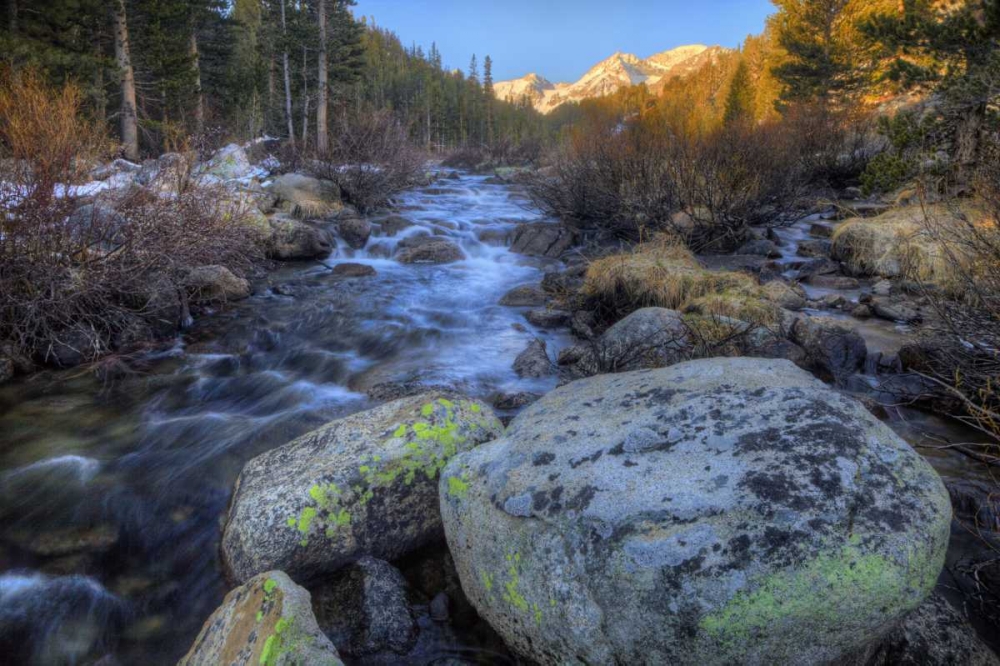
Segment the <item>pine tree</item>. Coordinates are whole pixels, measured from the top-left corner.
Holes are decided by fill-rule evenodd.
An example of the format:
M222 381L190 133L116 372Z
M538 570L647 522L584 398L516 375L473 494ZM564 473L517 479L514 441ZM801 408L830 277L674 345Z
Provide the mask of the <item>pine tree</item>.
M724 124L729 125L742 124L754 121L755 95L751 80L749 67L745 59L741 57L731 82L725 105Z
M775 68L774 73L785 86L782 96L783 101L799 101L815 99L830 100L850 90L855 84L856 63L851 60L851 51L841 38L844 25L848 18L847 8L851 0L774 0L780 11L775 17L778 43L787 53L787 61Z
M131 61L131 46L129 35L125 0L116 0L113 10L115 55L118 67L121 92L120 123L120 136L125 157L131 160L139 160L136 98L134 74Z

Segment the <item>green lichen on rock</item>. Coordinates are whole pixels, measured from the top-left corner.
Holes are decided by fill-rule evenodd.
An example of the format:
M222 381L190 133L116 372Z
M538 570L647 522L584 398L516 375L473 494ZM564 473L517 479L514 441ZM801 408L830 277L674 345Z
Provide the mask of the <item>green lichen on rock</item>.
M462 477L450 477L447 479L448 485L448 492L450 496L458 498L465 498L469 488L469 483L464 477L464 473Z
M885 556L863 552L855 539L834 555L821 555L795 570L777 572L755 582L751 591L740 592L720 610L702 617L699 627L726 648L737 648L776 625L790 622L803 626L837 626L841 623L849 623L868 610L851 603L852 599L879 600L881 606L915 608L933 587L942 562L932 561L925 550L909 553L903 561L895 561Z
M373 454L362 461L358 468L358 478L344 491L336 483L316 484L309 489L311 504L302 509L299 515L287 519L287 525L301 533L300 546L307 547L313 523L318 519L325 525L324 535L329 538L335 537L340 529L351 525L352 515L343 505L354 504L364 506L372 500L376 490L390 486L400 480L407 486L412 485L421 474L429 481L435 481L449 460L457 454L460 445L465 444L468 438L460 433L462 425L455 420L456 403L444 397L421 405L420 412L423 419L410 424L401 424L393 430L389 440L405 439L403 456L387 459ZM482 413L478 403L461 401L457 405L474 413ZM463 480L453 478L455 493L464 492L468 487ZM473 430L489 427L488 423L471 422L466 425Z
M261 666L276 666L280 657L289 647L285 644L285 635L292 623L287 618L281 618L275 625L274 632L266 640L260 656L259 662Z

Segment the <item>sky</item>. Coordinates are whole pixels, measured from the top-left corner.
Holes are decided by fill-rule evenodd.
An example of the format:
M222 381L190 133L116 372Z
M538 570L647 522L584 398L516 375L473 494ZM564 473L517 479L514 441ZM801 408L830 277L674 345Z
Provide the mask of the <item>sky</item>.
M619 50L645 57L680 45L699 44L737 47L747 35L760 33L765 19L775 9L769 0L357 0L355 16L374 17L376 23L397 33L405 45L418 44L426 49L435 41L447 66L467 70L472 54L476 54L480 63L489 54L494 62L493 78L497 81L521 77L533 71L555 82L575 82L592 66Z

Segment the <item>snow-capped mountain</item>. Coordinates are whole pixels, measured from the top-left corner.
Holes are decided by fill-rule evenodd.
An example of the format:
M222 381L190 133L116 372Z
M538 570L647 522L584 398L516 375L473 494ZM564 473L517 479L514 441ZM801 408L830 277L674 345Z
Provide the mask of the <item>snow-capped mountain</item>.
M642 59L632 54L618 52L590 69L581 79L574 83L553 83L534 73L515 80L494 83L495 96L500 100L519 101L527 97L538 111L548 114L563 103L610 95L623 87L644 83L653 88L675 76L685 76L695 71L724 51L721 47L709 47L702 45L683 46Z

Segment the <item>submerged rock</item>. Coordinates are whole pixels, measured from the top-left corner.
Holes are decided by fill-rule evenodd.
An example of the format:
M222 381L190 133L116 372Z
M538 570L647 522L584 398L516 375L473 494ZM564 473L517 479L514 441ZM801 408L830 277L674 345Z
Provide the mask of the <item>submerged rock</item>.
M188 653L178 662L178 666L215 666L224 664L242 666L291 666L299 664L310 666L338 666L343 665L335 647L319 628L312 610L310 593L280 571L270 571L259 575L227 594L221 606L209 617Z
M446 468L439 487L446 534L465 591L478 611L520 655L539 662L717 664L828 663L856 655L927 598L943 565L952 513L942 481L920 455L854 401L837 394L789 362L738 358L694 361L659 370L595 377L561 387L520 413L501 439L455 457Z
M334 266L332 271L333 275L340 277L351 278L375 276L377 273L374 267L366 264L350 263L344 263Z
M439 472L453 455L498 437L503 428L488 405L449 393L433 392L400 400L340 419L247 462L237 482L222 540L222 556L227 569L235 580L243 581L260 572L278 567L299 579L310 579L335 570L366 555L393 560L440 537L442 528L435 490Z
M334 643L342 654L356 658L389 653L404 655L413 647L417 637L417 628L407 600L407 584L401 573L389 563L370 557L365 557L344 570L337 578L318 589L313 598L313 604L321 629Z

